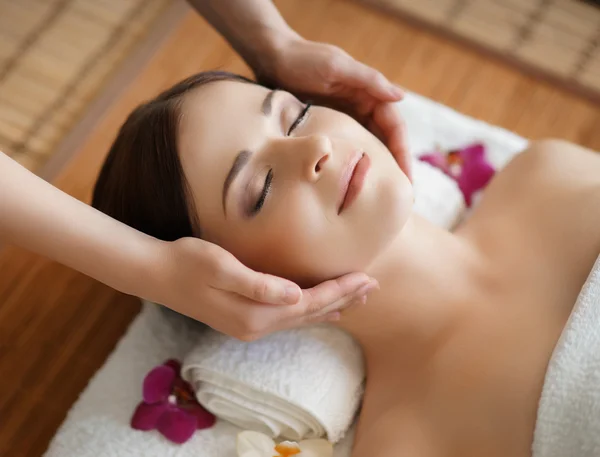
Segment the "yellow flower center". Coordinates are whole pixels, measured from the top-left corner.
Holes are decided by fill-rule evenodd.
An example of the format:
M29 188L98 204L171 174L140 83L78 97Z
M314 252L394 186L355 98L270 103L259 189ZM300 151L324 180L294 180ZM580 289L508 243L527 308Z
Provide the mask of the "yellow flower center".
M190 404L195 402L195 400L191 393L182 386L177 384L175 384L172 389L171 395L176 399L176 404L182 405L182 406Z
M463 162L462 158L459 154L459 153L455 151L452 151L447 154L447 161L449 165L454 165L456 164L461 165Z
M288 457L300 454L301 450L296 446L298 445L292 445L285 443L281 443L275 446L275 450L278 454L272 457Z

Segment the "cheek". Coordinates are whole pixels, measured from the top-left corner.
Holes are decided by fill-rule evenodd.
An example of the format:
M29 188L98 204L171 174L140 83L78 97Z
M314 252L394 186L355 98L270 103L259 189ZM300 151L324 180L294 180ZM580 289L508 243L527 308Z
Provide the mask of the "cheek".
M335 225L324 212L323 206L315 194L297 192L296 195L289 195L270 210L268 214L253 229L257 242L256 247L251 254L252 262L262 271L281 276L303 283L313 280L320 280L329 274L331 269L324 260L332 256L331 239L336 232Z
M356 242L353 248L356 263L360 269L365 269L380 255L399 234L409 218L412 208L413 196L412 187L404 174L398 169L390 168L376 171L368 182L364 197L354 212L350 214L348 224L353 227Z
M229 250L245 264L255 270L291 279L306 287L355 271L364 271L375 258L382 253L401 230L409 216L412 204L412 193L410 184L403 174L392 176L388 173L379 175L370 185L369 196L352 214L340 217L325 213L323 204L315 194L289 194L258 221L253 221L250 227L235 232L235 242L231 244Z
M412 187L407 177L401 172L397 177L384 176L378 183L377 203L374 208L377 213L372 216L378 221L378 231L383 243L387 241L391 241L402 229L409 217L412 210L413 200L413 194Z
M299 190L278 200L260 220L254 221L244 232L244 237L238 236L231 250L242 262L255 270L287 278L306 286L312 285L347 272L349 263L348 254L353 252L347 248L352 238L340 220L332 219L330 214L326 214L323 203L319 199L319 195L313 192Z

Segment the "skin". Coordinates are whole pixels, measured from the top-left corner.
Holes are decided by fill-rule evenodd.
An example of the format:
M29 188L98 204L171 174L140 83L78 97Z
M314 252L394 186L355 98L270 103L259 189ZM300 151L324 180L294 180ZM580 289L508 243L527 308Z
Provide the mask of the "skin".
M410 177L410 162L402 138L403 124L398 112L388 103L402 100L404 91L392 83L379 71L356 60L345 51L334 45L306 40L290 28L271 0L188 0L189 4L195 9L225 38L252 69L258 81L269 87L277 87L309 98L351 114L378 136Z
M349 116L325 107L311 107L296 128L288 135L290 128L303 112L305 105L289 93L281 91L273 92L261 86L226 81L209 85L206 90L200 88L187 96L182 107L179 142L182 163L193 197L203 238L225 248L250 268L289 278L303 285L309 285L353 271L363 271L391 241L409 215L412 198L410 183L385 146ZM363 191L353 205L338 215L341 193L341 178L351 159L365 152L372 162ZM225 203L222 198L224 182L239 152L251 158L230 185ZM260 213L250 215L261 195L269 169L274 173L270 189ZM387 218L380 217L392 208L394 214Z
M377 280L381 289L371 293L369 305L346 310L339 324L362 344L367 367L367 384L353 451L353 457L432 456L530 456L538 403L549 359L600 247L600 155L557 139L534 143L495 176L471 217L453 233L439 229L411 212L412 194L409 181L378 140L346 115L319 107L290 137L284 133L303 106L289 94L278 94L269 117L260 112L267 89L246 84L225 82L203 87L185 97L179 134L181 158L203 235L262 270L315 282L358 267ZM372 165L358 199L344 212L337 214L337 188L346 158L358 149L369 154ZM240 149L254 151L251 159L228 192L225 217L221 196L224 182ZM271 192L258 215L247 217L271 167L274 174Z
M197 238L183 238L169 243L148 236L93 209L41 179L0 151L0 241L15 244L82 272L120 291L159 303L236 338L251 341L275 331L307 324L338 319L340 310L352 303L362 303L376 282L363 273L357 272L332 279L304 291L288 280L249 269L230 253L216 245ZM357 116L384 140L398 162L407 165L405 145L400 139L403 128L399 115L389 104L403 98L403 92L375 69L361 63L336 46L306 40L291 29L270 0L189 0L190 4L232 45L261 81L343 107Z

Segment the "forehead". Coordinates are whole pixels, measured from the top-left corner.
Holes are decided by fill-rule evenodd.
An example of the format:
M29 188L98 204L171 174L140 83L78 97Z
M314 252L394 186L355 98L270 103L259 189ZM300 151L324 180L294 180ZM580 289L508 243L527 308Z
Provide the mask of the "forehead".
M218 134L221 127L232 127L237 120L249 120L249 117L260 115L261 102L269 91L261 86L249 83L230 81L220 81L207 84L191 91L184 96L180 114L180 134L185 134L188 128L195 130L202 129L202 135L210 138L213 132Z
M222 185L236 155L242 150L255 148L264 136L265 118L261 112L262 103L269 90L259 85L234 81L218 81L196 88L185 95L181 106L178 133L178 150L187 181L190 185L198 209L212 213L220 211L220 194Z
M262 102L269 91L260 85L234 81L220 81L207 84L195 89L186 94L181 105L178 136L179 150L182 161L188 161L193 154L199 161L204 155L208 161L221 154L237 154L241 148L251 148L253 139L262 121L261 108Z

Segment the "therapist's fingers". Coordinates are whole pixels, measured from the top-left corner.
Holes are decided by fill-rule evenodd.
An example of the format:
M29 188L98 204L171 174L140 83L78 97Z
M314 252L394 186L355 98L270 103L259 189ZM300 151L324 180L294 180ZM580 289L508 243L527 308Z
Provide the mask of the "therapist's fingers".
M298 323L294 324L294 326L298 326L298 325L302 326L313 325L323 323L334 323L340 320L342 315L342 311L336 311L329 313L322 316L313 316L306 319Z
M271 275L257 272L247 267L226 251L222 250L221 257L215 264L214 283L214 287L224 291L240 295L258 303L269 305L289 305L298 304L302 296L302 291L299 286L288 280Z
M343 297L336 301L310 314L292 318L282 322L280 329L294 328L299 326L312 325L320 323L335 322L340 320L343 312L355 306L364 305L367 301L368 294L379 287L377 281L373 280L369 280L366 284L364 284L352 293Z
M355 89L365 90L369 95L381 101L396 101L401 100L404 96L404 91L400 88L392 83L381 73L373 68L362 63L345 53L341 53L338 59L334 59L329 63L332 67L332 78L339 86Z
M407 135L405 123L397 106L392 103L379 103L373 110L369 127L386 145L394 157L400 167L412 182L412 170L410 153L408 147Z
M367 294L379 285L376 281L361 273L353 273L331 281L327 281L311 289L304 290L301 302L293 306L266 306L241 296L231 297L224 303L229 309L230 319L220 327L228 327L228 331L220 330L245 341L254 341L274 332L301 327L310 324L339 320L340 313L354 305L365 303Z
M317 318L333 312L342 310L354 301L361 298L373 288L378 286L376 281L361 273L352 273L333 280L327 281L312 288L303 291L303 297L299 306L289 310L291 317L296 317L302 320Z

